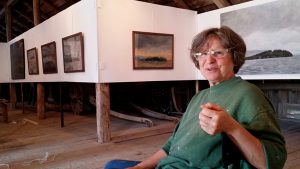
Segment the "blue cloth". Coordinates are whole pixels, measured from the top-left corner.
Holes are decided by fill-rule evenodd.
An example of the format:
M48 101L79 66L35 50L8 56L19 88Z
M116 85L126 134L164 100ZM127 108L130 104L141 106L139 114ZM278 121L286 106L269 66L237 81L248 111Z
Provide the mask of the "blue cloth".
M119 160L115 159L117 160L112 160L106 163L104 169L125 169L129 167L132 167L138 164L139 162L140 164L140 161L136 161L124 160Z

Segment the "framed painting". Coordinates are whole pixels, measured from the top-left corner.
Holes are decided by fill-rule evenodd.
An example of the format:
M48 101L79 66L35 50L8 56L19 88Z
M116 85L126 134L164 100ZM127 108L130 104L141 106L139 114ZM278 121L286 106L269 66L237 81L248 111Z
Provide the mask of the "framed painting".
M221 26L229 26L243 38L247 47L245 64L241 68L237 74L244 79L300 79L300 71L299 67L300 63L300 33L299 29L300 25L299 18L300 20L300 9L299 11L300 1L288 0L276 1L223 13L220 16Z
M133 31L132 35L133 43L133 69L173 69L174 59L174 36L173 34L169 34L155 33L145 32Z
M25 60L24 43L24 39L22 39L20 40L15 42L10 45L10 49L11 65L11 75L12 79L25 79Z
M28 71L30 75L39 74L39 70L38 61L37 49L36 48L32 48L32 49L27 50L27 55L28 67Z
M50 42L50 43L42 45L41 48L42 58L43 72L44 74L48 74L57 73L57 62L56 47L56 43L54 42Z
M84 53L83 36L81 32L74 34L66 37L62 39L63 57L64 67L64 71L65 73L76 72L83 72L85 71L84 60Z

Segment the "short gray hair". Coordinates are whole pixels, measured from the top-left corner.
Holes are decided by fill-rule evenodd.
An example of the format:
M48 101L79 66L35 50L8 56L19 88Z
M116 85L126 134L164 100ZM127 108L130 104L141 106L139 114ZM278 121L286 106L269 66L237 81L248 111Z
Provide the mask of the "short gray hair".
M191 57L196 67L199 69L199 62L193 56L194 53L200 52L199 50L206 44L208 39L211 37L217 37L220 41L224 48L228 48L232 50L230 50L234 65L234 73L237 73L244 63L245 62L246 46L244 41L241 37L241 36L228 27L227 26L223 26L219 28L210 28L203 31L196 35L193 40L191 49L190 54Z

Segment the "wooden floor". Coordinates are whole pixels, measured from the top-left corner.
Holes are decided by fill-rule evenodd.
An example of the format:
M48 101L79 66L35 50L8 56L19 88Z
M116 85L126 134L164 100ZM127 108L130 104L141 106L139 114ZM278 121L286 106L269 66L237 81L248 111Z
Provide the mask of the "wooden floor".
M51 169L55 168L60 169L101 169L106 161L117 158L121 159L142 160L155 152L162 146L169 136L168 128L173 124L169 122L156 120L156 128L161 128L161 131L149 129L146 125L114 118L111 119L111 132L114 139L110 143L102 144L96 142L96 124L95 115L90 115L80 116L69 113L65 113L65 128L60 128L60 113L52 111L46 113L48 117L44 120L38 120L34 113L27 111L23 114L21 110L9 111L9 124L2 123L2 117L0 117L0 169ZM300 122L281 121L281 126L287 142L288 158L284 169L300 169ZM142 137L144 138L133 139L133 135L142 136L144 132L150 133L154 136ZM167 134L160 134L162 131Z
M284 169L300 169L300 121L282 120L280 120L280 125L285 138L288 156Z

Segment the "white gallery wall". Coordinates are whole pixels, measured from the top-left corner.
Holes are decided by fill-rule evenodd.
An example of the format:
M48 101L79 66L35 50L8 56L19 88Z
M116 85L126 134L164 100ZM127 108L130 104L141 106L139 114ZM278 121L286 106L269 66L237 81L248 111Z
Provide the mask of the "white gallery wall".
M38 25L10 41L5 45L4 49L0 47L1 51L1 55L0 72L1 70L0 82L58 82L62 81L79 82L98 82L98 62L97 43L96 0L83 0L70 7ZM84 44L85 72L68 73L64 73L62 46L62 38L79 32L83 33ZM15 80L11 80L10 55L10 44L24 38L25 58L25 79ZM50 74L43 74L42 60L41 49L41 45L49 43L55 41L56 43L57 63L58 73ZM39 75L29 75L28 71L27 50L34 48L36 46L38 53L39 71ZM5 61L1 62L4 57Z
M99 76L100 82L122 82L145 81L157 81L180 80L194 80L196 77L196 69L189 57L189 50L191 43L191 41L196 32L196 11L186 10L176 8L163 6L131 0L98 0L98 24L99 66ZM137 31L159 33L174 34L174 65L173 69L134 70L133 67L132 40L132 31Z
M188 10L158 5L132 0L82 0L77 3L17 37L9 42L0 44L0 83L13 82L58 82L62 81L73 82L111 83L116 82L158 81L194 80L199 79L203 79L198 69L196 69L189 56L189 51L193 37L199 32L209 27L220 26L220 14L226 12L275 1L276 0L256 0L197 15L195 11ZM173 69L160 69L134 70L133 66L132 31L137 31L159 33L174 34L174 62ZM82 31L84 39L84 52L85 72L68 73L64 73L62 47L62 38L74 34ZM21 39L24 39L25 47L25 79L17 80L11 80L10 55L9 45ZM41 45L56 41L58 73L52 74L43 74L41 50ZM38 49L39 75L29 75L28 70L27 54L26 51L35 47Z
M9 47L7 43L0 43L0 73L1 71L0 76L0 80L1 78L0 82L2 83L9 82L10 80L10 59L9 50L6 49Z

